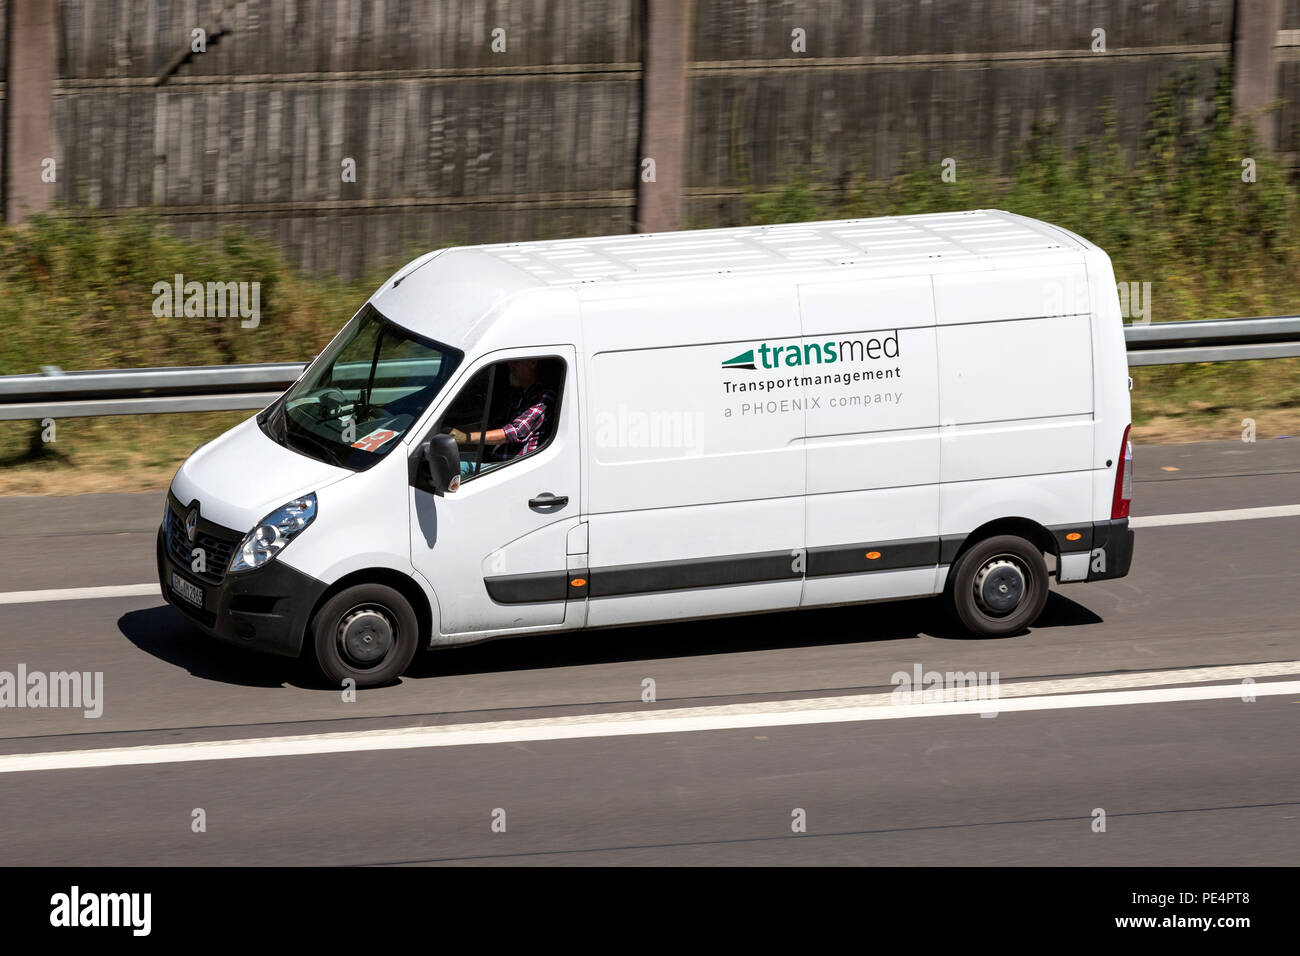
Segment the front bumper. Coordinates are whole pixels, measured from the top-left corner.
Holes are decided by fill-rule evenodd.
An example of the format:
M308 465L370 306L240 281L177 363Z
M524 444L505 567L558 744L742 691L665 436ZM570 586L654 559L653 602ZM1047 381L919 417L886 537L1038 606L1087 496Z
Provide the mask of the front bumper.
M326 587L324 583L275 560L258 569L225 575L215 584L198 577L173 559L165 546L165 528L160 526L155 546L160 584L164 598L207 634L228 643L282 656L295 657L300 655L309 618ZM172 588L173 573L202 593L202 608L198 607Z
M1129 525L1129 518L1093 522L1092 552L1087 582L1125 577L1129 572L1132 561L1135 536Z

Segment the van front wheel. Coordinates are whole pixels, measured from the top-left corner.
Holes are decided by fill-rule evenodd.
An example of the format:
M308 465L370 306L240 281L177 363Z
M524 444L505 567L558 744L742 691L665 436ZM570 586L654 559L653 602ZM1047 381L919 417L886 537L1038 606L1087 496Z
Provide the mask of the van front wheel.
M323 676L335 686L351 678L359 688L380 686L392 682L403 673L412 661L418 646L418 622L409 602L396 590L380 584L360 584L345 589L328 600L314 617L312 628L312 640L316 663Z
M1048 592L1048 572L1042 553L1028 541L1013 535L1000 535L977 543L964 555L950 573L946 590L949 601L962 625L975 635L1002 636L1022 631L1036 621L1046 603Z

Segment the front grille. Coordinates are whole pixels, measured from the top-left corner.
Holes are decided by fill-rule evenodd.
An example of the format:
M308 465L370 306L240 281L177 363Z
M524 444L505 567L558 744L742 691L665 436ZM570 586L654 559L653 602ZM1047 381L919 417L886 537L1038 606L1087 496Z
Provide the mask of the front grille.
M174 508L168 508L165 536L167 552L174 562L201 580L214 585L221 584L235 549L242 537L236 532L221 528L224 539L200 530L192 546L185 536L183 515ZM205 554L205 571L192 571L192 552L193 548L202 548Z

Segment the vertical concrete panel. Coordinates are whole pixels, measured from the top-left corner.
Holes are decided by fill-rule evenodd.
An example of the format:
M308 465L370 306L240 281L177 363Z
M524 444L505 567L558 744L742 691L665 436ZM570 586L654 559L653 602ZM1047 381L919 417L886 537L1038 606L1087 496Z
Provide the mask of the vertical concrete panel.
M638 161L637 229L644 232L657 232L681 228L684 210L685 169L687 158L687 74L693 0L647 0L640 147ZM648 159L654 163L654 182L647 182L640 165Z
M1251 122L1261 143L1271 146L1276 142L1276 114L1268 111L1277 95L1277 66L1275 55L1277 36L1282 20L1282 0L1236 0L1232 55L1233 67L1233 110L1237 118Z
M53 202L56 185L42 180L45 159L60 159L54 155L53 98L57 45L55 0L20 0L10 3L8 11L5 161L5 217L7 222L16 222L33 213L47 210ZM64 172L56 167L56 175Z

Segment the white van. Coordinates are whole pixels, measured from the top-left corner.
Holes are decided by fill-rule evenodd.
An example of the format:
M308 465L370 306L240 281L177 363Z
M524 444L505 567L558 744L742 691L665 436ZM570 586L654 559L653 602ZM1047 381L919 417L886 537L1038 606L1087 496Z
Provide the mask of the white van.
M964 627L977 634L1008 634L1031 626L1045 604L1049 573L1062 583L1124 576L1131 561L1129 403L1125 347L1112 267L1105 252L1061 228L1004 212L975 212L451 248L419 257L383 285L285 394L261 413L194 452L174 477L157 542L162 593L205 631L227 641L285 655L311 653L328 679L372 686L396 679L420 647L462 644L505 636L946 594Z

